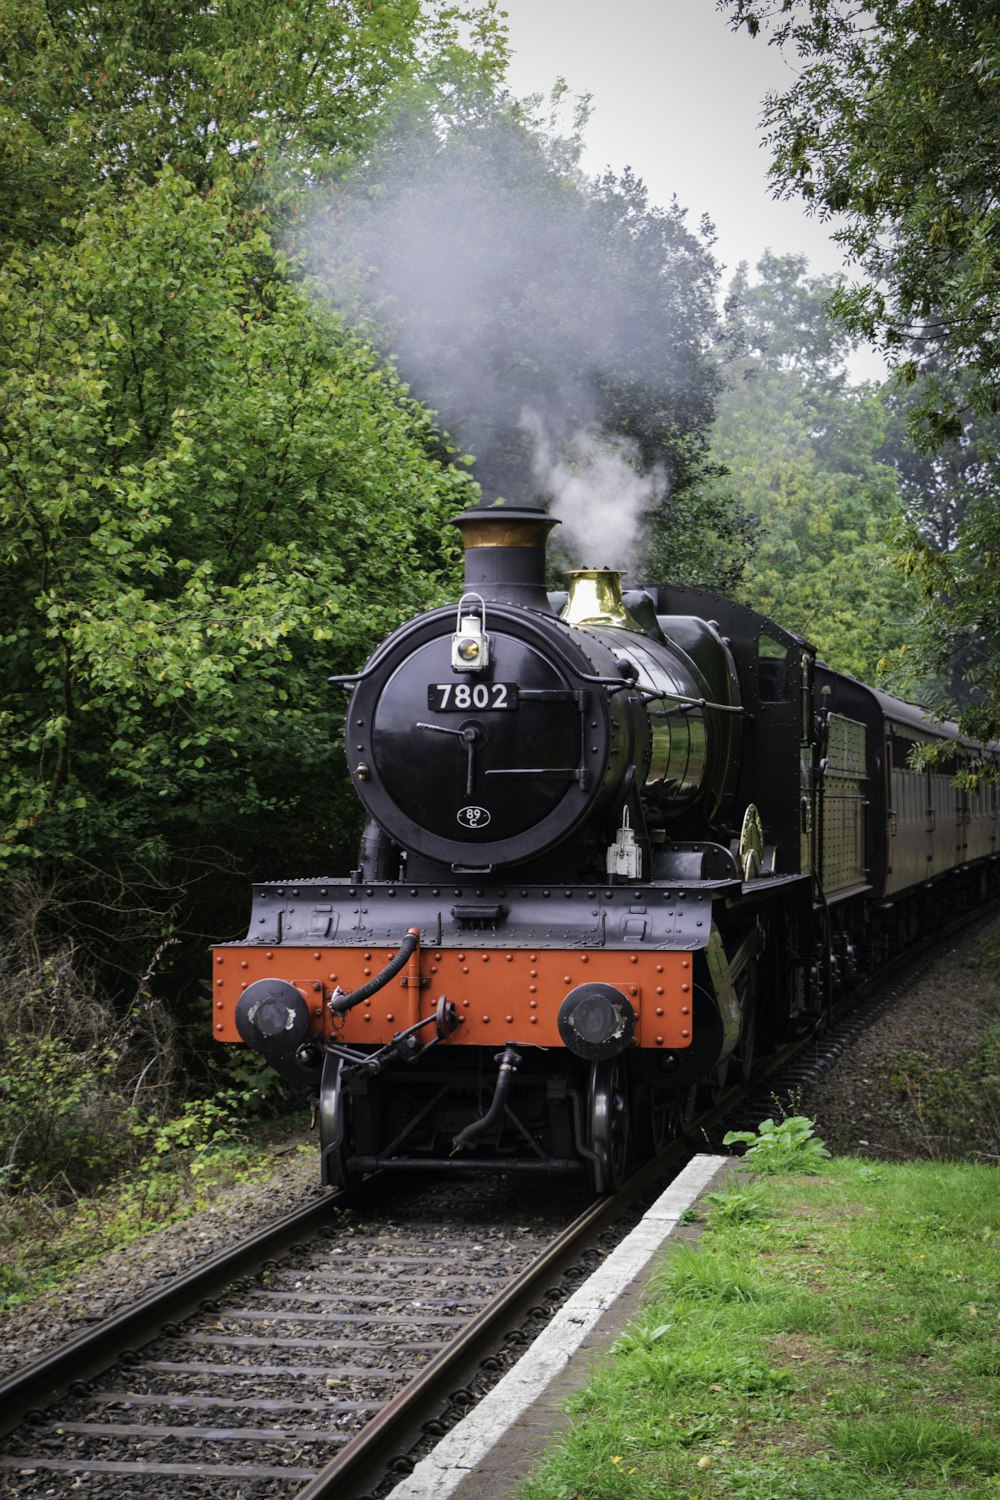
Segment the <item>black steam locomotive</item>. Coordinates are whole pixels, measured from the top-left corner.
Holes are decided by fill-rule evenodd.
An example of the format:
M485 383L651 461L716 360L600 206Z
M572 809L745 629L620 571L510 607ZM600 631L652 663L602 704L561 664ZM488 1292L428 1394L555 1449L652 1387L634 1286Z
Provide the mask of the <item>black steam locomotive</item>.
M620 1180L631 1155L653 1152L690 1113L696 1089L718 1090L751 1068L756 1048L819 1022L838 987L961 902L982 899L999 883L998 798L995 785L971 794L955 785L955 772L976 758L998 758L918 709L822 667L809 643L749 608L702 590L664 585L623 592L615 572L574 572L568 595L545 592L545 540L554 522L538 510L493 507L458 516L466 547L465 588L457 605L426 612L398 628L352 679L344 739L353 782L369 816L355 869L345 878L289 880L256 886L247 940L214 950L214 1029L219 1040L245 1042L318 1097L323 1181L348 1186L375 1168L581 1169L602 1192ZM929 771L909 768L913 745L946 741Z

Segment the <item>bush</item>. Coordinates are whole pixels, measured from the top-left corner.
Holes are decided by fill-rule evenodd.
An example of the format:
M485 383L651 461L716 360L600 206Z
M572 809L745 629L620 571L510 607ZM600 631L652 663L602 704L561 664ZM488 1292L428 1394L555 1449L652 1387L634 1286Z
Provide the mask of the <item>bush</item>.
M148 974L121 1013L99 995L92 971L73 943L48 938L47 919L57 894L27 878L3 886L1 915L9 936L0 949L0 1189L8 1193L44 1192L61 1198L95 1190L136 1157L138 1147L131 1130L138 1113L162 1118L170 1107L176 1059L172 1026L161 1005L148 993Z
M44 1189L76 1193L92 1191L125 1162L131 1147L129 1109L118 1088L117 1060L107 1047L77 1051L61 1036L19 1036L6 1039L0 1074L0 1170L6 1192Z

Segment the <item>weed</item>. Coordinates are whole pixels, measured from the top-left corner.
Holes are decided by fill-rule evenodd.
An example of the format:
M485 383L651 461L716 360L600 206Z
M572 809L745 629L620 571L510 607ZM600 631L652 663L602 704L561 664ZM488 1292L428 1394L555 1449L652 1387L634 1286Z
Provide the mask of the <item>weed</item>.
M700 1249L678 1243L669 1257L663 1269L654 1280L658 1288L680 1300L719 1303L737 1302L751 1303L766 1299L767 1287L762 1277L749 1266L736 1271L720 1257L711 1255Z
M733 1188L723 1191L705 1195L704 1202L709 1205L708 1225L712 1228L720 1223L742 1224L768 1217L768 1212L755 1189Z
M763 1121L756 1131L730 1131L722 1138L725 1145L742 1144L747 1147L743 1161L757 1173L764 1175L815 1172L830 1154L824 1144L814 1134L814 1121L802 1115L793 1115L778 1121L769 1118Z

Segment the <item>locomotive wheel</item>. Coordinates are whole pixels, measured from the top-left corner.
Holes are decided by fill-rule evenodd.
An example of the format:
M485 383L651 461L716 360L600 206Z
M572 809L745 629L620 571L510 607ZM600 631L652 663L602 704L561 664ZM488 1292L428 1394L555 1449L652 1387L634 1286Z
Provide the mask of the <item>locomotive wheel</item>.
M637 1081L634 1086L632 1101L632 1138L637 1156L642 1159L659 1155L671 1141L687 1133L695 1114L697 1090L695 1086L680 1092L657 1087L644 1081Z
M349 1190L355 1188L360 1180L359 1175L348 1168L350 1137L349 1101L342 1077L342 1059L329 1054L324 1059L320 1088L319 1109L319 1128L323 1182L327 1186Z
M730 1060L730 1073L737 1081L746 1082L750 1080L755 1059L758 1023L757 987L754 982L755 974L750 970L746 970L737 983L737 991L742 1017L740 1038Z
M592 1167L595 1190L599 1192L614 1192L624 1182L628 1157L630 1120L627 1076L621 1057L592 1062L588 1095L588 1147L599 1159Z
M713 1107L719 1104L730 1086L730 1071L731 1057L727 1059L706 1073L703 1081L704 1099L708 1106Z
M669 1121L668 1138L685 1137L690 1130L696 1114L697 1102L697 1085L691 1085L688 1089L678 1092L673 1092L668 1095L669 1105Z

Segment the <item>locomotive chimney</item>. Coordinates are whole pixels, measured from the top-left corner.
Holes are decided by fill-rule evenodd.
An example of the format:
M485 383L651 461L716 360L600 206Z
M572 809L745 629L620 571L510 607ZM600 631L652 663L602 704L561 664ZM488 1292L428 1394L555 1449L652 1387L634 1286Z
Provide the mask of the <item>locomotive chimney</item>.
M553 613L545 586L546 543L549 531L560 522L537 509L508 507L472 508L452 521L461 529L465 551L465 589L493 602L522 605L549 614Z

